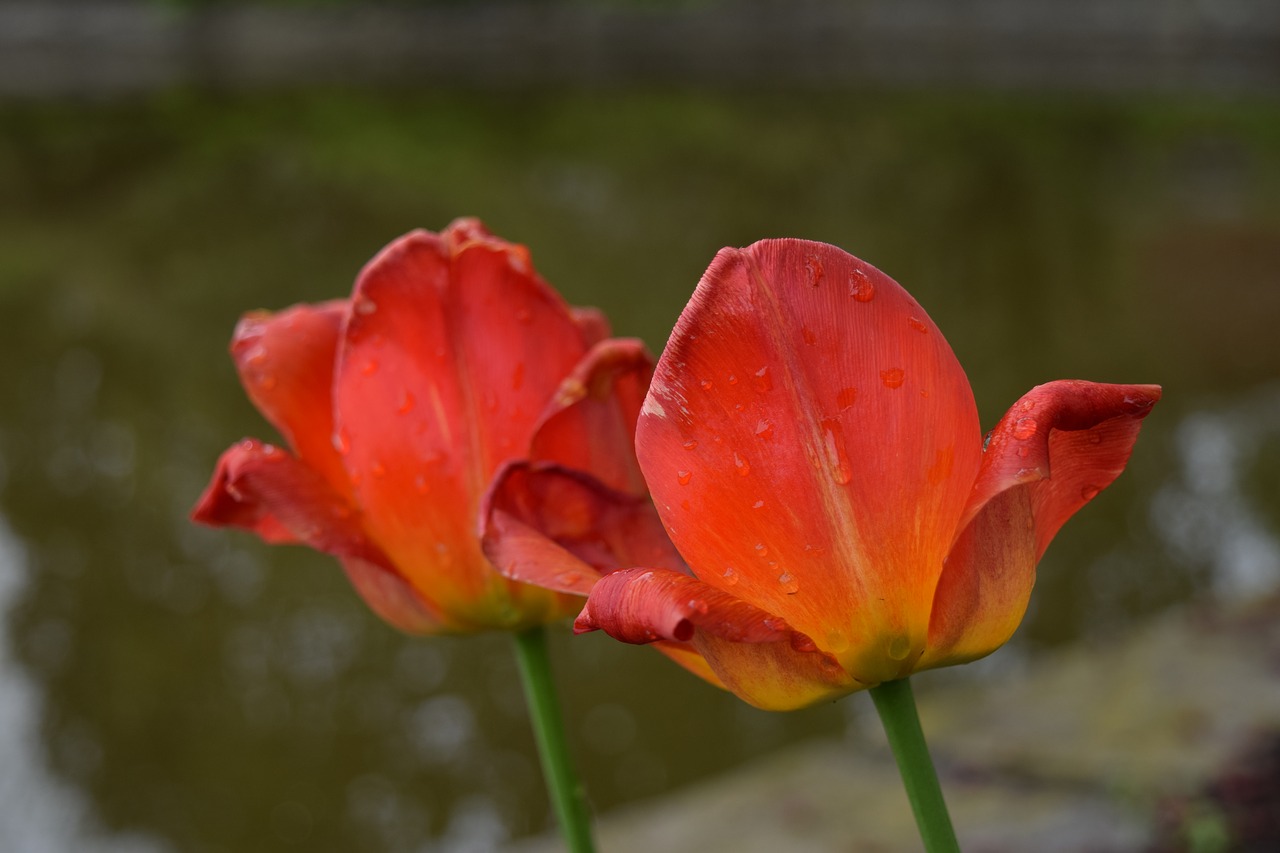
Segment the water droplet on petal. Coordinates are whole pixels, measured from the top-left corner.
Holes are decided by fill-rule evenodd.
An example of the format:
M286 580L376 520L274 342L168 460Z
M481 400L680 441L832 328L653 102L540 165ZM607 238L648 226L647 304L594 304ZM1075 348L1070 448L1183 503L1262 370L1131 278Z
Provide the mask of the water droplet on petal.
M713 385L712 381L708 379L703 379L700 383L701 388L708 391L712 389Z
M730 374L728 377L728 383L731 385L735 385L739 382L736 374Z
M765 506L765 502L762 500L757 500L752 506L753 509L761 509Z
M802 327L801 332L802 338L807 345L815 345L817 341L817 335L808 326Z
M763 366L754 373L754 384L757 391L763 393L770 391L772 388L772 380L770 375L768 366Z
M845 447L842 426L837 419L823 419L821 425L825 434L824 447L828 463L834 480L839 484L844 485L849 483L852 477L852 472Z
M871 301L875 294L875 285L861 269L853 269L849 275L849 293L856 301L865 303Z
M568 587L572 588L582 581L582 577L580 573L571 571L568 571L557 574L554 579L556 583L564 587Z
M1030 417L1023 417L1016 421L1012 432L1014 439L1023 440L1030 438L1037 432L1038 424L1034 418Z
M1030 454L1030 448L1026 445L1019 445L1016 450L1016 455L1020 458L1027 458Z
M722 576L726 583L730 585L736 585L740 579L737 571L734 567L730 566L724 569Z
M841 389L837 396L837 405L841 411L847 410L853 406L857 398L857 389L854 387L846 387Z
M817 646L815 642L806 635L798 633L793 633L791 639L791 646L793 650L802 653L808 653L817 651Z
M350 452L350 442L349 437L345 429L340 429L332 435L331 442L335 450L344 456Z
M904 370L900 368L892 368L880 371L882 382L886 388L895 389L901 387L904 382L905 376Z
M1021 402L1021 409L1024 411L1029 411L1035 408L1037 404L1035 400L1031 399L1026 399Z
M819 285L824 277L825 271L821 261L818 257L810 255L806 259L805 264L810 284L815 287Z
M682 445L684 449L689 450L695 449L698 445L698 441L695 439L691 439L686 441Z
M747 476L750 472L750 466L748 461L735 451L733 456L735 466L740 476Z
M891 640L888 645L887 653L890 658L895 661L901 661L907 658L911 650L911 644L909 638L904 635L899 635Z
M415 399L411 393L406 390L403 394L397 409L398 414L408 414L414 407L415 403Z
M756 554L762 558L768 556L768 550L767 546L763 543L757 543L754 547L754 550L758 553Z
M353 309L356 314L367 316L376 312L377 306L374 301L363 296L355 298L353 305Z
M820 556L825 554L826 550L824 547L811 544L806 544L803 550L813 556Z
M832 652L838 654L845 651L849 648L850 642L847 636L842 632L833 630L828 632L826 639L827 643L827 649Z
M1083 500L1090 501L1100 493L1100 488L1094 485L1084 485L1081 490L1081 496Z
M789 595L797 594L799 590L799 583L790 573L785 571L778 576L778 582L783 591Z
M691 480L692 472L684 470L677 471L677 480L680 485L688 485Z
M272 391L277 385L277 380L275 376L270 374L265 374L259 377L258 383L261 389L265 391Z
M688 601L687 606L690 610L702 614L706 614L709 610L709 604L704 600L695 598Z
M762 419L757 424L755 430L755 435L762 439L771 439L773 435L774 429L773 425L770 421Z
M928 329L925 323L917 317L909 316L907 321L909 326L916 331L927 335Z

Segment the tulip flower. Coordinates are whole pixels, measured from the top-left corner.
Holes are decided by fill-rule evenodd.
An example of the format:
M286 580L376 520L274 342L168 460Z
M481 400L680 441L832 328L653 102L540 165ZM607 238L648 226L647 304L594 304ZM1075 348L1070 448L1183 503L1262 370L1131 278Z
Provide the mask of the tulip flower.
M509 458L536 457L535 446L558 447L554 435L544 440L535 435L543 412L581 362L590 363L609 332L601 314L571 308L533 271L527 250L494 237L476 220L461 219L438 234L417 230L391 243L362 270L350 299L245 315L235 333L230 349L249 397L286 440L289 450L255 440L245 440L225 452L192 517L205 524L245 528L271 543L300 543L337 557L357 590L375 612L399 629L416 634L463 633L497 629L515 633L535 709L549 700L542 625L578 610L576 598L506 579L485 559L475 527L478 504L495 471ZM576 840L574 850L589 849L589 836ZM569 450L565 461L586 464Z
M878 704L915 672L980 659L1008 641L1022 619L1034 583L1036 564L1063 523L1120 475L1144 419L1161 394L1158 386L1059 381L1037 386L1015 403L984 441L970 384L947 342L919 304L890 277L834 246L797 240L770 240L718 253L673 330L637 417L635 450L653 505L634 492L610 488L553 465L528 465L507 471L488 500L485 548L507 574L588 596L576 630L601 630L627 643L664 643L686 651L686 666L761 708L786 711L871 687ZM575 527L596 530L590 546ZM556 582L572 567L577 584Z

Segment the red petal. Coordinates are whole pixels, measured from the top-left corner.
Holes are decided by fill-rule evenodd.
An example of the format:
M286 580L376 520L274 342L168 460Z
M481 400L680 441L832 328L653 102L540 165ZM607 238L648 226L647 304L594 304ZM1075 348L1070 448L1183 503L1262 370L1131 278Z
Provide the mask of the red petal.
M399 574L380 565L354 557L344 557L341 561L348 578L369 607L381 618L402 631L413 634L437 634L468 630L468 626L455 624L438 612Z
M385 557L363 532L358 518L349 503L309 466L276 447L249 438L228 449L219 459L212 481L191 515L195 521L215 526L229 526L252 530L271 543L302 543L334 556L352 556L390 566Z
M332 391L338 341L348 306L347 300L337 300L315 305L298 305L274 314L256 312L245 315L237 325L230 348L244 387L253 403L278 430L298 456L343 494L348 490L346 474L333 444Z
M599 579L574 627L578 633L599 629L624 642L643 644L663 640L692 644L727 688L752 705L770 710L790 710L849 693L864 686L848 676L833 656L819 650L809 637L791 628L786 621L694 578L669 570L636 568L618 571Z
M611 327L606 315L598 309L593 307L580 307L576 306L571 308L571 314L581 330L586 344L592 346L609 338L612 333Z
M600 576L616 569L641 565L688 571L667 536L649 499L614 491L585 474L558 466L520 462L509 464L499 473L482 506L481 517L486 522L482 545L491 562L508 578L567 593L586 595Z
M647 495L648 491L635 458L634 444L635 424L653 373L653 360L640 341L632 339L611 339L595 345L564 382L541 418L532 440L532 459L557 462L576 470L589 473L610 487L638 495Z
M1117 477L1127 463L1143 420L1162 393L1157 385L1107 385L1078 381L1057 381L1034 388L1009 410L991 434L960 530L939 583L931 625L929 649L919 668L957 663L981 657L1005 643L1022 619L1034 580L1035 565L1062 524Z
M733 593L786 620L838 655L847 670L868 684L897 676L903 664L924 649L934 588L979 463L981 435L970 387L949 346L918 304L887 275L832 246L795 240L774 240L720 253L696 289L661 359L637 429L639 459L665 525L699 578Z
M340 354L335 396L340 445L370 532L417 589L447 612L499 628L523 612L554 619L556 597L548 591L510 584L495 573L482 555L474 526L479 500L497 466L511 456L526 456L535 421L553 392L586 352L581 335L564 302L530 269L526 250L493 238L472 220L462 220L439 235L416 231L392 243L363 270L357 284Z

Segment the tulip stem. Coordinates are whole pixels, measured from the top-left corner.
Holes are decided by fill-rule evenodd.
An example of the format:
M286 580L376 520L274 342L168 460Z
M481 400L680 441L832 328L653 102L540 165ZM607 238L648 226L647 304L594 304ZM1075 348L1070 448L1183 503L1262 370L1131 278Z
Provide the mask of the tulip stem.
M919 719L909 678L881 683L869 690L886 733L890 747L898 766L925 849L930 853L958 853L959 847Z
M521 679L528 704L544 776L565 841L571 853L593 853L594 849L590 820L582 787L577 778L569 752L563 721L553 682L545 628L539 626L514 634Z

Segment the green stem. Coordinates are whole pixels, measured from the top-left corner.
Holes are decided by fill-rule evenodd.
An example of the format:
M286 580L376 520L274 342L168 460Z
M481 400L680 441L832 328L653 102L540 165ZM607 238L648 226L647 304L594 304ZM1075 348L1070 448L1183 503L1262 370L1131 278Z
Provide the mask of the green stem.
M911 687L907 678L879 684L870 691L896 761L926 850L930 853L959 853L959 847L919 720Z
M594 845L589 817L581 785L577 779L569 753L564 726L552 679L545 629L540 626L514 634L521 678L529 708L544 775L565 840L571 853L593 853Z

